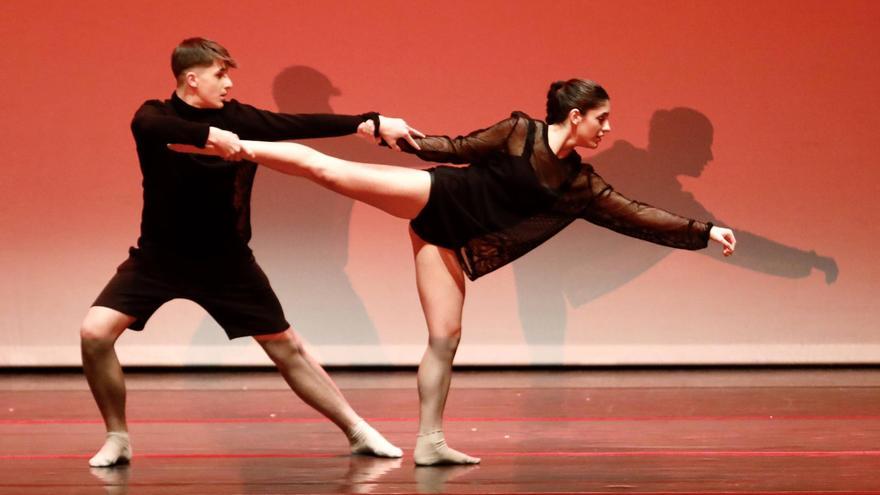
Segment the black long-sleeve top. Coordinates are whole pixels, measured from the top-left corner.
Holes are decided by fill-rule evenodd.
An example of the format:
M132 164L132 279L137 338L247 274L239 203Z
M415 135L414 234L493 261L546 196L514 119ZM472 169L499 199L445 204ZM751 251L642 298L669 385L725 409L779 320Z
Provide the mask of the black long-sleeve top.
M562 160L553 153L547 140L547 124L515 111L510 117L490 127L460 137L430 136L416 140L422 149L418 151L400 141L404 150L429 161L463 164L470 163L468 167L438 167L432 170L433 178L431 197L425 209L412 223L414 230L428 242L456 250L466 274L473 280L507 264L543 243L576 219L581 218L623 234L671 247L694 250L707 247L711 224L685 218L655 207L629 199L617 192L574 152Z
M251 237L250 198L257 165L248 161L228 162L218 158L172 152L166 147L170 142L204 147L211 126L237 133L241 139L270 141L347 135L356 132L358 125L372 114L354 116L322 114L286 114L264 111L232 99L219 109L200 109L186 103L174 93L169 100L148 100L137 110L131 124L143 178L143 206L140 236L137 243L142 250L187 258L209 259L252 255L248 244Z

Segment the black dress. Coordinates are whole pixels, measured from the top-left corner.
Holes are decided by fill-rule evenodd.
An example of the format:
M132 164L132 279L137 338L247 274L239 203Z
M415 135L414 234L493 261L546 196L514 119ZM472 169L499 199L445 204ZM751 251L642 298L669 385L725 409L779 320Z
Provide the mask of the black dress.
M514 112L510 117L488 128L452 139L446 136L430 136L416 140L421 147L418 151L401 141L404 150L429 161L471 165L466 167L441 166L430 169L432 183L428 203L411 224L414 231L427 242L456 251L466 275L472 280L502 267L543 243L578 217L623 234L671 247L692 250L706 248L712 224L684 218L652 206L628 199L615 191L574 152L562 160L552 152L547 141L547 124L529 117L521 112Z

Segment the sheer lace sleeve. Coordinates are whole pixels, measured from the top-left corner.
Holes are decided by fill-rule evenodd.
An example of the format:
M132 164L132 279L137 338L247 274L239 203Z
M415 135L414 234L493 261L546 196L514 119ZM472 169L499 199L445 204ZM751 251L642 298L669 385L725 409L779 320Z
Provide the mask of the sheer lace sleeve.
M589 186L592 191L592 200L582 213L582 218L596 224L626 235L674 248L693 250L705 248L708 244L709 234L712 224L685 218L655 207L629 199L617 192L588 166Z
M472 163L492 153L508 151L508 141L511 135L518 125L523 125L527 122L519 114L515 113L510 117L488 128L475 131L465 136L460 136L453 138L446 136L429 136L414 139L422 150L416 150L404 140L397 141L403 151L415 154L420 158L427 161L459 164Z

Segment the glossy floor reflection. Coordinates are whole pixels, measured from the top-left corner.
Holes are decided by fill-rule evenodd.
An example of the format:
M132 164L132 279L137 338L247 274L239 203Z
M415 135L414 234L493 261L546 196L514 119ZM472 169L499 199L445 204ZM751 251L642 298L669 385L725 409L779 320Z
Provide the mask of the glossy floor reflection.
M345 438L335 428L294 397L274 373L130 373L129 414L135 456L131 466L89 469L86 461L103 439L100 421L82 377L75 374L0 374L0 494L121 494L470 493L880 493L880 369L773 369L769 370L664 370L492 372L458 372L449 401L446 430L450 445L483 458L481 466L414 468L411 455L416 429L417 402L413 372L346 372L333 374L356 409L405 451L404 459L380 459L347 455Z

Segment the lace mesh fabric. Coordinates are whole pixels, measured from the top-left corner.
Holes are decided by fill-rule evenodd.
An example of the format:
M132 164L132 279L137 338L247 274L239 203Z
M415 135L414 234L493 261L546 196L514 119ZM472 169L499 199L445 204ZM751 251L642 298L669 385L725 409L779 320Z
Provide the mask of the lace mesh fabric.
M588 166L585 176L589 183L588 189L592 192L593 198L588 207L583 210L580 216L590 222L628 236L675 248L692 250L702 248L706 246L712 224L685 218L656 207L637 201L631 200L616 191Z
M561 216L550 213L538 213L509 228L472 239L459 249L457 253L462 266L467 276L472 280L496 270L524 255L544 242L573 222L574 218Z
M479 232L460 242L453 233L448 237L455 246L465 273L473 280L504 266L540 245L576 219L580 218L629 236L671 247L692 250L706 247L710 224L688 219L628 198L617 192L575 153L561 160L549 149L546 124L515 111L511 117L488 128L455 138L431 136L418 140L422 150L404 149L430 161L457 163L470 163L472 167L484 167L483 171L458 171L471 184L468 193L479 197L468 204L485 204L484 211L454 211L460 201L450 200L445 204L433 205L432 217L442 216L442 224L469 223L461 232ZM525 159L529 166L519 166Z

